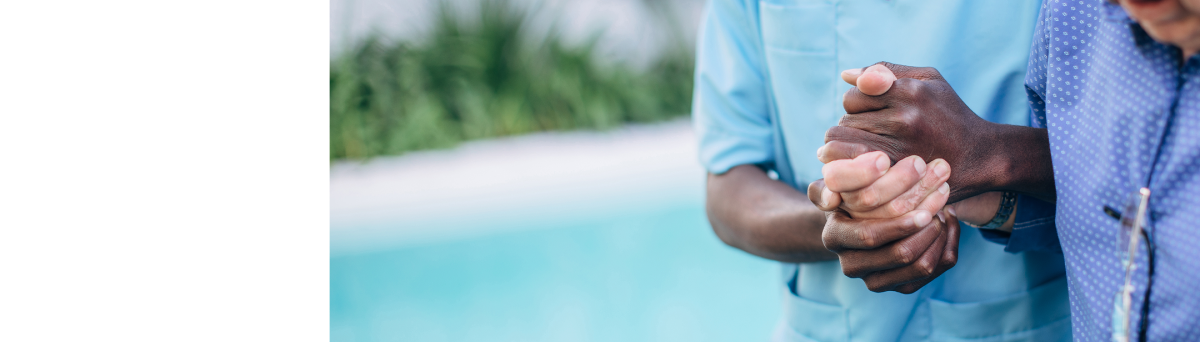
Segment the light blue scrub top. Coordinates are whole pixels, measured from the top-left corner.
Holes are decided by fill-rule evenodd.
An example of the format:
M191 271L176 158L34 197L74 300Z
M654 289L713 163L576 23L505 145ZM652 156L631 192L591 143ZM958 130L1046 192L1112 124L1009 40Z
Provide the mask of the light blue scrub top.
M720 174L737 165L754 164L778 171L781 180L803 191L808 183L822 176L814 151L823 144L824 132L843 116L842 94L851 87L839 78L840 70L867 66L878 61L937 68L972 110L991 121L1027 125L1028 112L1023 83L1032 33L1040 5L1040 0L969 1L903 0L824 1L818 0L711 0L699 36L693 111L694 121L700 140L700 159L709 172ZM776 341L1015 340L1053 341L1070 339L1070 320L1062 254L1004 253L1002 245L986 242L977 230L963 225L957 265L915 294L872 293L861 280L845 277L837 261L783 265L784 317L773 335Z

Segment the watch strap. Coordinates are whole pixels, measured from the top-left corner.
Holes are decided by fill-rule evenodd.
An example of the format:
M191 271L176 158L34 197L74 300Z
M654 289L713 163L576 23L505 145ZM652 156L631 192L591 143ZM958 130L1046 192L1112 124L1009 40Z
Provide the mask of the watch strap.
M999 209L993 218L985 224L981 226L976 226L966 222L962 222L969 226L980 229L997 229L1005 224L1015 211L1014 209L1017 201L1017 193L1008 191L1004 191L1002 195Z

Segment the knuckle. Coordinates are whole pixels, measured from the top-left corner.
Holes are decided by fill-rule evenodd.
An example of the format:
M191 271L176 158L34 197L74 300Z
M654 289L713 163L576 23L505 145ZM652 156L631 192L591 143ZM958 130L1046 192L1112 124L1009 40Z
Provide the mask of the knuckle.
M826 225L822 232L821 237L823 243L826 248L832 251L837 251L836 239L833 232L834 228L830 227L832 219L828 220Z
M870 248L876 246L877 239L875 235L872 231L865 229L859 229L855 231L858 239L861 244Z
M903 78L895 81L892 88L888 92L895 91L903 97L908 98L917 98L923 90L923 83L922 81L910 78Z
M904 111L899 115L897 116L896 120L899 125L904 128L913 127L919 124L920 118L920 114L916 111Z
M914 80L911 86L911 90L915 96L922 96L930 91L929 83L922 80Z
M906 265L914 262L916 258L915 253L911 248L906 245L901 244L897 246L895 259L901 263Z
M856 204L861 207L868 208L873 208L879 206L880 196L875 192L874 187L870 187L862 191L858 192L857 197Z
M825 187L831 191L841 190L842 186L841 181L840 183L839 177L830 177L829 175L825 175L824 181ZM827 167L831 164L826 164ZM823 168L823 173L825 171ZM820 194L817 195L820 196Z
M935 68L931 67L926 67L927 70L922 71L927 72L927 76L932 79L939 79L939 80L943 78L939 71Z
M894 216L899 216L907 213L915 209L916 204L914 200L915 196L906 194L889 203L889 209Z
M957 263L957 259L958 259L957 253L952 253L942 261L942 266L948 268L954 267Z
M926 177L922 179L917 190L921 194L929 194L932 196L939 194L935 190L942 183L938 177L933 172L929 172Z
M906 198L903 202L904 206L903 208L905 213L909 212L918 208L923 198L917 193L913 193Z
M917 265L917 271L921 278L925 278L933 275L936 268L936 266L934 262L924 260L920 260Z
M827 223L826 227L822 232L822 242L826 249L836 253L846 250L844 243L844 234L836 224L832 227L830 223ZM831 218L826 221L828 222L836 220Z
M900 200L897 199L892 201L881 207L884 211L883 215L887 217L897 217L902 216L905 212L901 206Z
M850 151L851 151L853 156L857 156L868 153L869 152L867 146L860 144L851 144Z

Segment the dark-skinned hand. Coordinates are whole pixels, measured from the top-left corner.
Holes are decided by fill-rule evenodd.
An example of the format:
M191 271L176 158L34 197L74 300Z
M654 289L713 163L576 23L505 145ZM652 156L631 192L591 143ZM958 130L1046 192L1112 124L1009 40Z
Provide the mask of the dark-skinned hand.
M983 166L986 157L979 145L996 143L987 139L988 133L995 125L979 117L964 103L936 69L906 66L882 62L860 71L850 70L843 73L843 79L856 86L845 94L843 104L847 113L836 126L827 131L821 158L824 163L833 155L856 155L868 151L882 151L895 161L914 154L927 160L943 159L957 170L948 182L953 185L949 201L953 203L988 190L984 185L992 170Z
M918 156L909 156L889 168L890 160L883 152L871 152L853 158L831 161L822 169L825 178L809 185L810 200L828 214L822 237L826 248L836 253L846 276L863 279L869 289L876 292L893 291L904 293L915 292L953 266L957 259L958 226L953 214L942 212L941 216L950 215L951 219L934 219L933 214L942 210L948 197L949 188L945 181L951 174L946 161L936 160L928 165Z
M914 155L899 160L895 165L891 165L889 156L882 152L869 152L871 148L860 142L830 141L818 151L818 158L827 165L822 169L825 178L809 185L810 200L828 213L823 237L826 247L838 254L845 275L862 279L870 290L879 292L892 290L904 293L913 293L955 265L957 260L958 222L952 208L946 208L935 221L931 215L944 209L948 198L950 169L946 161L938 159L926 165L922 157ZM869 97L885 94L894 85L895 75L881 64L856 72L843 73L843 78Z

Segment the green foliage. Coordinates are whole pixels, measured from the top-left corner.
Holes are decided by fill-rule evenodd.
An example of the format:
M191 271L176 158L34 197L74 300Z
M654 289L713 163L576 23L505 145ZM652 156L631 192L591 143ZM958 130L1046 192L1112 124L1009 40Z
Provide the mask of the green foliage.
M665 52L649 68L639 69L623 64L604 61L596 55L596 39L578 46L569 46L556 34L534 41L523 31L528 15L501 0L485 0L477 17L465 18L444 4L428 36L419 43L388 41L379 37L368 38L332 60L330 70L331 159L364 159L380 155L393 155L415 150L445 148L466 140L552 130L607 129L626 123L658 121L687 114L690 109L693 61L691 52L681 45Z

